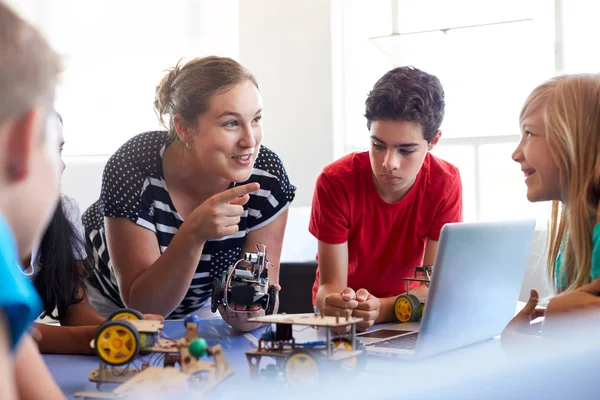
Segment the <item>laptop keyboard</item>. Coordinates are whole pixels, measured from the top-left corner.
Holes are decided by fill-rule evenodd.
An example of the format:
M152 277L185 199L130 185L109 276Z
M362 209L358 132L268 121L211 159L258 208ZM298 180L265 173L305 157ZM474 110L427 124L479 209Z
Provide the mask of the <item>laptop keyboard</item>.
M413 350L415 349L419 332L416 332L409 334L398 337L380 342L375 345L379 347L384 347L400 349Z

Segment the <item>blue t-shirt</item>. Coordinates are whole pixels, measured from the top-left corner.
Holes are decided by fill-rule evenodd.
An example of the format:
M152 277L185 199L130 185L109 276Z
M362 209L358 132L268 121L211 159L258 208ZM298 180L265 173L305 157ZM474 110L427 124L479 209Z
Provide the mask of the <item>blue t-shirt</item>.
M592 255L590 276L592 281L600 277L600 223L596 223L593 233L593 248ZM560 251L557 257L555 268L556 283L556 287L562 289L566 288L566 286L564 274L561 270L562 260L562 251Z
M11 229L0 213L0 308L4 311L9 325L11 344L11 349L15 348L23 334L29 326L32 321L39 315L42 310L42 306L41 301L33 285L23 274L20 268L16 243Z

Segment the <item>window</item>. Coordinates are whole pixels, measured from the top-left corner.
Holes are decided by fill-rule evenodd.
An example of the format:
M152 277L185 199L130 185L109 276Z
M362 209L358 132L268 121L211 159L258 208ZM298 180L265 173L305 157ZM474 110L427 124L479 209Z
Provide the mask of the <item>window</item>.
M412 65L439 77L446 91L446 115L442 126L443 138L432 153L458 166L463 180L465 221L535 217L543 223L547 217L547 204L529 204L525 196L525 187L519 166L511 160L511 154L519 139L518 115L523 102L531 89L554 74L554 13L553 2L538 0L489 1L457 0L450 2L442 0L375 0L367 2L359 0L343 0L340 6L342 18L342 50L344 107L342 113L343 148L337 149L339 153L366 150L369 144L363 105L368 92L382 74L395 66Z
M213 54L237 58L238 51L237 30L237 0L229 0L216 2L203 0L168 2L163 0L93 1L63 0L29 0L25 1L11 1L12 6L39 27L63 58L64 70L57 92L56 108L64 117L65 155L110 155L129 138L141 132L160 128L153 106L155 88L166 70L176 64L178 60Z

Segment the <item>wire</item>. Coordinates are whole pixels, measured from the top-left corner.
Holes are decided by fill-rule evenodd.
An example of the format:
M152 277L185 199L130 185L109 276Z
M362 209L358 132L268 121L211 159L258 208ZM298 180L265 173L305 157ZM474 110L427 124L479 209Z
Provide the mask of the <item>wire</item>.
M228 299L228 289L230 285L231 280L237 266L239 264L244 261L240 258L233 266L230 270L230 272L226 281L224 293L224 298L226 307L230 309L233 312L246 312L248 311L238 310L234 310L230 307Z
M28 277L29 277L33 276L35 272L35 268L33 264L29 264L31 265L25 269L24 270L19 262L16 262L18 270L21 271L22 274Z
M235 313L254 313L259 310L235 310L231 308L228 299L228 289L230 286L232 277L239 263L246 263L246 260L240 259L234 264L229 273L228 277L226 281L224 293L224 299L226 307L231 311ZM258 242L255 246L258 253L263 253L263 261L260 266L258 275L259 279L263 272L265 268L271 268L274 266L267 259L267 245ZM268 284L268 277L267 279L267 286ZM266 296L269 296L268 292Z

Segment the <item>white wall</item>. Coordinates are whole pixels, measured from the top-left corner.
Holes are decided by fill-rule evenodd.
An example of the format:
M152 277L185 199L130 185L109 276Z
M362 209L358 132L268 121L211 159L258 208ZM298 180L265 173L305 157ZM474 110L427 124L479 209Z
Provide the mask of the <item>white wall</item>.
M557 66L560 73L596 73L600 72L600 52L596 51L595 45L600 33L600 24L598 24L598 16L600 12L600 2L593 0L554 0L557 1L560 18L558 18L559 29L562 28L562 41L558 43L557 50L562 50L556 53L559 60Z
M74 157L110 155L130 137L140 132L158 127L152 108L153 92L164 69L172 66L180 58L215 54L236 57L256 75L263 95L265 108L265 144L278 153L284 162L292 181L298 188L294 206L310 206L315 179L322 168L334 159L332 55L332 15L330 3L340 0L309 0L297 1L275 0L188 0L169 5L163 0L129 0L125 6L120 0L92 1L83 5L77 0L9 0L12 6L41 29L64 57L65 69L63 84L59 87L57 105L65 120L65 155ZM65 191L72 188L89 193L97 193L96 178L85 179L83 171L69 170L65 178ZM77 185L68 182L77 177Z
M66 195L73 198L79 206L82 212L99 198L101 188L102 174L105 164L109 156L68 156L62 156L66 166L61 183L61 192Z
M284 1L280 0L241 0L239 4L239 61L254 73L258 81L263 98L265 111L263 121L265 133L264 144L274 150L282 159L293 184L299 187L294 206L310 206L315 181L322 168L333 160L333 118L331 50L331 14L329 0Z
M284 244L284 260L314 259L315 245L307 230L307 208L310 204L315 180L322 168L333 160L336 148L334 132L337 128L337 114L343 99L335 98L340 95L339 82L343 66L339 65L339 45L339 0L213 0L189 0L176 4L187 17L177 32L184 31L190 34L186 42L164 50L175 59L174 48L182 48L182 56L193 56L213 53L235 57L252 71L258 79L265 105L265 144L281 155L292 181L298 188L297 196L286 233ZM67 140L66 169L63 180L63 192L76 198L83 210L99 195L102 166L107 156L91 156L69 149L69 142L77 141L82 148L92 149L114 147L106 144L107 136L97 132L98 123L92 118L83 117L76 123L67 110L65 125ZM598 30L592 9L598 5L593 1L579 0L564 1L564 71L571 72L600 70L599 58L583 44L587 34ZM11 4L45 31L47 27L71 23L56 8L83 7L74 0L8 0ZM521 296L524 300L532 286L545 294L545 241L541 237L534 241ZM103 125L113 129L118 118L127 118L123 135L132 135L146 128L141 115L127 115L126 108L119 114L114 113L95 115ZM161 9L161 0L145 1L137 0L136 4L147 9ZM60 35L60 49L76 49L68 35ZM76 97L76 101L84 105L89 94L82 90ZM104 7L120 7L121 1L111 0L102 3ZM96 98L111 100L109 87L106 94L92 93ZM145 114L151 117L151 99L148 99ZM131 88L118 87L117 93L130 93ZM85 14L82 10L82 18L73 26L86 27L80 23ZM175 60L171 60L159 68L169 67ZM147 89L152 89L157 82L152 82ZM159 75L160 71L146 72ZM174 32L168 38L176 39Z

